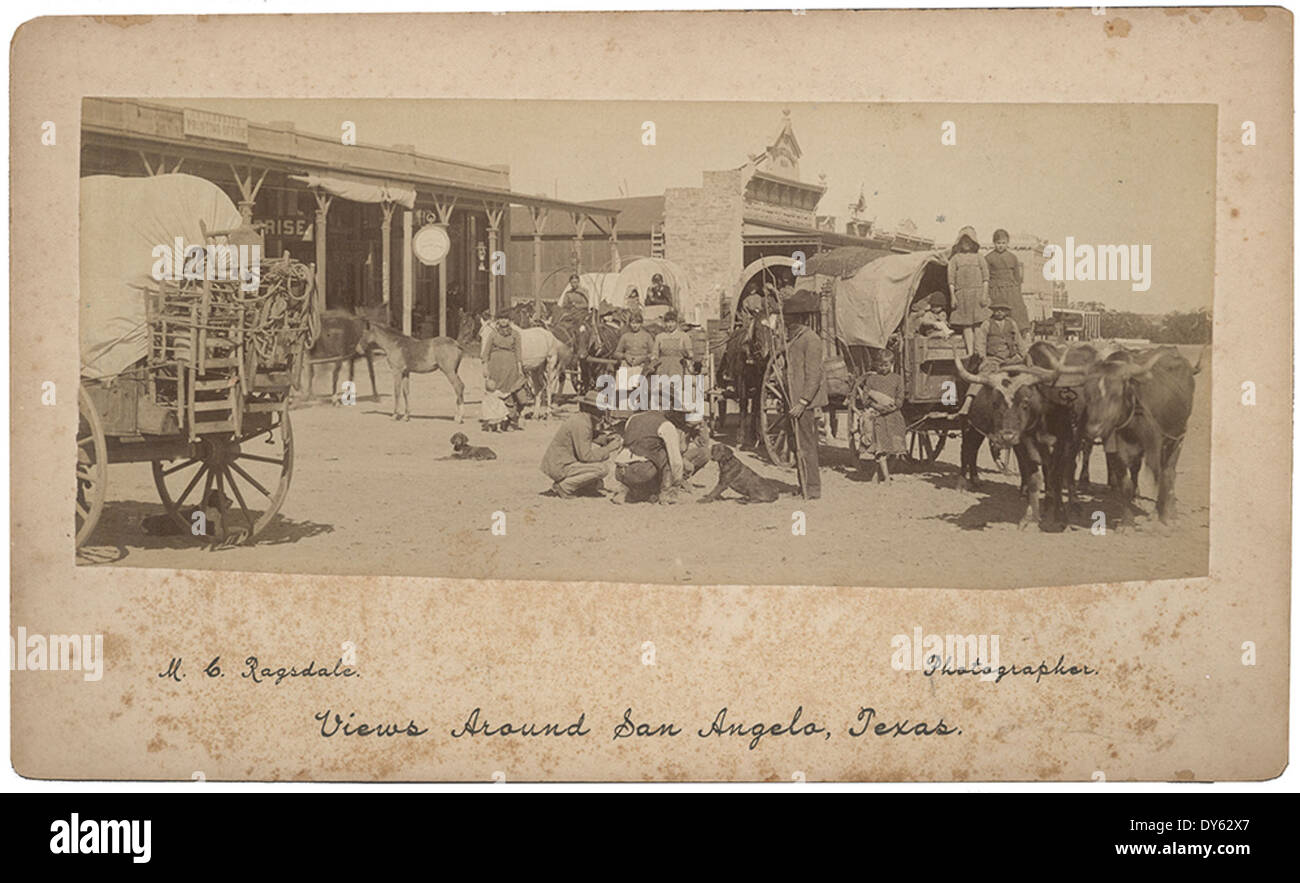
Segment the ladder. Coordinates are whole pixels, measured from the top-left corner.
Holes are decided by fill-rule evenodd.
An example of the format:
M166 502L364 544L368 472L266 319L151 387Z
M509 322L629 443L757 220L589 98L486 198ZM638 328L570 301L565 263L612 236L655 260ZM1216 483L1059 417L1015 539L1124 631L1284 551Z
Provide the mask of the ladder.
M660 258L665 258L665 239L663 222L656 222L652 225L651 232L651 257Z

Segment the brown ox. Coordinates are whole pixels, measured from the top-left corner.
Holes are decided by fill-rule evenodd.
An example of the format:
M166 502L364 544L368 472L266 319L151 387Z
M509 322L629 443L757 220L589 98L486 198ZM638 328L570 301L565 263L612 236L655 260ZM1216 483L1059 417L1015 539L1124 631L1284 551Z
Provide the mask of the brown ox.
M1145 461L1157 487L1156 510L1162 524L1177 518L1174 489L1177 463L1192 409L1195 386L1194 376L1201 369L1200 359L1194 368L1174 347L1162 347L1137 353L1118 351L1085 369L1062 367L1062 374L1082 374L1086 418L1083 430L1089 438L1111 438L1120 470L1111 483L1120 501L1120 519L1136 510L1133 503L1136 486L1136 467Z

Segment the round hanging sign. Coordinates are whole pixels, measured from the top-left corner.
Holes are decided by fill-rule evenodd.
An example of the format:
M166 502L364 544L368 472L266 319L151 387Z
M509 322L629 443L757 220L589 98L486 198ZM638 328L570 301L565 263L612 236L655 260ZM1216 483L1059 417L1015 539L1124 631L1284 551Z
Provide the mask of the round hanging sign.
M426 224L414 236L412 240L412 250L414 255L422 264L431 266L441 263L446 257L449 252L451 243L447 231L440 226L432 224Z

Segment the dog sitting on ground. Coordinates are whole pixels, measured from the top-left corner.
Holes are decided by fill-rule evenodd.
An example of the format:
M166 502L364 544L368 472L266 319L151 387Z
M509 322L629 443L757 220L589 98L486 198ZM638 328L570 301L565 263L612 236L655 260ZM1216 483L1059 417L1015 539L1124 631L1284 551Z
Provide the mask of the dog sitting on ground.
M453 453L449 459L484 460L496 460L496 453L489 448L482 446L471 446L466 435L458 431L451 438Z
M759 475L737 458L731 448L722 444L714 444L711 449L710 459L717 462L719 470L718 482L711 492L698 501L702 503L712 502L720 499L723 491L729 488L739 494L746 502L772 502L778 499L779 492L775 483Z

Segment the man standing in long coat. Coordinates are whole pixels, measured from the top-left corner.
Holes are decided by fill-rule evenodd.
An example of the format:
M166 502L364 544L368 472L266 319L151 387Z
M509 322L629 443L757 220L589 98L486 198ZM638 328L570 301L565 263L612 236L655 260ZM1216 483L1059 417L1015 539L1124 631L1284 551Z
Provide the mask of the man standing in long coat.
M803 488L806 499L818 499L821 494L818 452L817 410L829 404L823 368L823 345L819 336L808 324L812 315L820 312L820 297L815 291L803 290L787 298L782 308L787 330L788 350L788 376L790 400L790 416L794 424L798 450L803 459Z

